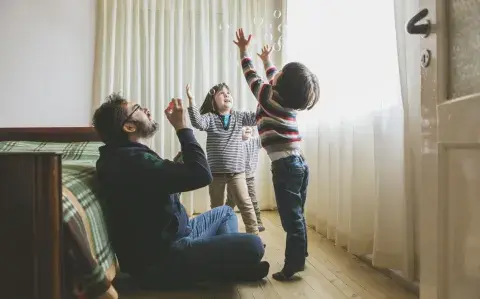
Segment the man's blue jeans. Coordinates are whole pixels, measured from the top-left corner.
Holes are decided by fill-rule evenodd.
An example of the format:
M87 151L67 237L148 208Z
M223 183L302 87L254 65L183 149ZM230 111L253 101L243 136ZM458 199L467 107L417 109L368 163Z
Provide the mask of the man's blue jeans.
M238 233L238 221L233 209L227 206L222 206L213 209L190 220L189 225L191 233L187 236L177 240L172 244L170 252L165 263L160 267L153 267L145 275L142 283L144 287L153 288L173 287L194 283L199 281L234 278L237 271L244 271L251 265L257 265L264 256L264 247L260 238L252 234Z
M272 162L272 176L276 201L283 229L287 234L286 240L285 263L284 268L295 272L300 271L305 265L305 259L308 255L307 248L307 232L304 214L304 210L306 199L309 174L309 169L302 156L293 155Z

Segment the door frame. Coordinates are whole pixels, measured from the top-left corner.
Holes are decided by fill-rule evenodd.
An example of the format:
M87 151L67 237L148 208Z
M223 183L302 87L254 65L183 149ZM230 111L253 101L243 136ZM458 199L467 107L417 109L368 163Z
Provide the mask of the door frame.
M426 18L431 24L431 33L420 41L421 51L428 49L430 53L430 61L428 66L421 69L421 115L422 123L421 134L422 138L421 163L420 227L420 299L447 299L446 252L446 243L447 227L445 221L447 216L446 205L448 198L446 191L447 185L444 171L439 171L439 168L447 167L438 161L445 161L446 149L443 144L439 143L438 106L447 99L448 83L448 34L447 5L446 0L420 0L420 9L427 8L429 12Z

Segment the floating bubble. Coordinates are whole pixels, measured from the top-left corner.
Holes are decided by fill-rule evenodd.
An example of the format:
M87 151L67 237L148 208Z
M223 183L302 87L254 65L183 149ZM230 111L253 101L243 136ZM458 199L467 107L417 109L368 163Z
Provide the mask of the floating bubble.
M278 32L280 32L280 34L283 30L283 25L281 24L279 24L277 28Z
M281 50L282 46L279 42L277 42L273 44L272 49L275 51L279 52Z
M273 25L271 24L269 24L269 28L272 29L273 27Z
M282 14L280 10L275 10L273 14L274 17L276 18L280 18Z
M271 33L266 32L264 37L267 42L267 43L273 40L273 34Z
M219 30L222 31L223 27L222 29L222 24L219 25Z
M253 19L254 25L259 25L259 26L263 24L264 21L262 17L256 17Z
M212 88L209 92L209 93L211 96L215 95L215 88Z
M277 41L277 43L281 46L283 46L283 36L280 36Z

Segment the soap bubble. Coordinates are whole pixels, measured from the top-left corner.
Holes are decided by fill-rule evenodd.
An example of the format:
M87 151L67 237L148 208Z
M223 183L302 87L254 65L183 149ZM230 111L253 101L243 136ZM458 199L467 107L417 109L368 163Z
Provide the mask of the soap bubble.
M275 10L273 14L274 17L276 18L280 18L282 14L280 10Z
M275 51L279 52L281 50L282 46L280 42L278 41L274 43L272 47L273 51Z
M281 36L277 39L277 43L281 46L283 46L283 36Z
M223 27L222 29L222 24L219 25L219 30L222 31Z
M283 29L283 25L281 24L279 24L277 28L278 32L280 32L281 33Z
M254 25L259 25L259 26L263 24L264 21L262 17L256 17L253 19Z
M210 89L209 94L212 96L216 95L215 94L215 88L211 88L213 89Z
M265 33L264 39L268 42L266 43L268 43L273 40L273 34L271 33L267 33L269 32Z

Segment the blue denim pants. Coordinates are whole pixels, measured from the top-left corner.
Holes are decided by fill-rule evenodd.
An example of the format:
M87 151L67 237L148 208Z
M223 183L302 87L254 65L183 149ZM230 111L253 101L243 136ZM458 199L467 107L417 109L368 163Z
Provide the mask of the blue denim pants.
M141 284L146 289L159 289L181 287L202 281L234 278L237 272L243 271L250 266L259 264L264 255L264 247L260 238L254 234L238 233L238 220L232 208L228 206L222 206L213 209L194 218L188 222L192 232L187 236L179 239L172 243L170 252L162 265L152 266L143 276Z
M306 199L309 174L309 169L303 157L301 156L292 155L272 162L272 176L276 201L278 210L281 220L282 226L287 235L286 240L285 262L284 269L298 271L305 266L305 260L308 255L307 248L307 236L306 223L304 215L304 210Z

